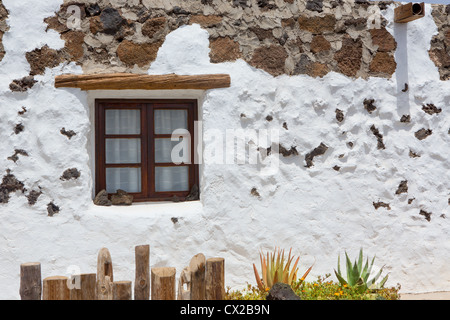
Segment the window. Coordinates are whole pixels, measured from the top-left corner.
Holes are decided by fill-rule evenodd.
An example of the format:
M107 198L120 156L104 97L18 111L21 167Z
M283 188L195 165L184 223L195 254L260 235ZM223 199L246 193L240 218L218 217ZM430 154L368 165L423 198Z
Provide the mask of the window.
M96 100L96 193L104 189L110 194L115 194L119 188L133 195L135 201L155 201L172 200L174 196L182 200L189 194L194 185L198 185L198 166L194 162L194 148L183 148L178 146L194 146L194 123L197 119L197 100ZM173 151L177 155L176 162L172 156ZM176 135L172 135L176 129Z

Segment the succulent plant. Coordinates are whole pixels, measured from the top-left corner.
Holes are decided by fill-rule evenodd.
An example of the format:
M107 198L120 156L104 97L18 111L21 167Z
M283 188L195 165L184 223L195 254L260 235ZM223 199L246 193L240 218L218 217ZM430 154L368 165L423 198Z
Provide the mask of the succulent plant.
M363 292L367 290L371 290L380 289L384 287L384 285L388 278L388 274L383 278L380 283L377 284L376 282L382 274L383 266L379 271L373 278L369 280L370 275L374 263L375 257L371 260L370 266L368 257L365 264L363 268L363 251L361 247L359 254L358 262L356 259L353 265L352 264L346 252L345 251L346 261L346 280L340 270L340 257L338 257L338 271L334 270L336 276L341 284L342 285L347 285L353 287L357 287L360 292Z
M261 251L260 256L262 277L261 279L254 263L253 265L256 281L259 289L263 291L268 291L275 283L280 282L293 286L298 287L310 272L312 268L312 266L308 269L298 282L297 279L298 267L297 267L300 257L298 257L292 267L290 267L295 257L291 256L292 248L290 250L287 259L285 259L284 250L275 248L274 252L269 254L269 251L265 256Z

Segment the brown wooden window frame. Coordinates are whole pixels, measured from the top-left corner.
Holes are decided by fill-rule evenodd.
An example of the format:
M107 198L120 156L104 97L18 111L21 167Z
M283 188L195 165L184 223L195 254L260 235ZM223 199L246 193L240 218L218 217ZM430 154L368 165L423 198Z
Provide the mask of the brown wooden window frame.
M174 195L182 202L189 194L194 185L199 186L199 169L198 164L195 164L194 131L194 124L198 119L198 107L197 100L189 99L95 99L95 161L96 169L95 186L96 194L106 188L106 168L129 167L141 167L141 193L130 193L136 202L157 201L164 201L173 200ZM171 138L172 134L155 134L154 129L154 110L170 110L187 110L188 116L188 130L190 134L191 144L190 152L191 164L155 163L155 139L160 138ZM141 139L141 163L137 164L126 164L122 163L110 164L106 164L106 139L113 139L116 138L137 138ZM124 135L106 135L106 116L105 114L108 109L140 109L140 134L132 135L128 134ZM155 192L155 167L168 167L170 166L176 167L181 166L185 166L189 167L189 191L159 192Z

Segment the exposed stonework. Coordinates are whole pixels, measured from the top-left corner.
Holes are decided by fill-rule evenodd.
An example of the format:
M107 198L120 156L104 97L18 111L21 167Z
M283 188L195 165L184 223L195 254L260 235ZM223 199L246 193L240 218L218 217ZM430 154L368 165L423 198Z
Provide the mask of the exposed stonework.
M262 69L275 76L283 74L285 69L285 61L288 55L284 48L279 45L271 45L257 48L254 52L252 59L249 63L254 67Z
M423 128L415 132L415 137L420 140L422 140L426 138L432 134L432 130L431 129L427 129Z
M313 163L314 157L325 154L325 153L328 149L328 147L324 144L322 143L312 151L305 156L306 167L308 168L313 166L315 164Z
M79 170L75 168L72 168L65 170L61 177L59 178L62 180L68 180L75 179L75 180L79 178L81 174Z
M16 79L11 82L9 86L10 90L14 92L24 92L32 88L37 81L36 80L35 81L33 76L25 76L24 78L20 79Z
M63 61L74 61L82 66L85 73L105 72L105 66L114 71L144 73L154 59L167 34L183 25L196 24L207 30L210 36L211 62L218 63L240 59L275 76L284 74L291 75L305 74L314 77L322 77L332 71L351 77L390 77L396 69L394 54L397 45L391 34L385 29L386 21L382 18L380 29L372 29L368 26L367 11L372 5L384 10L387 4L383 2L370 3L357 0L351 10L344 8L344 2L315 0L263 1L238 0L232 1L186 1L160 5L149 2L132 1L124 3L101 1L94 4L87 0L80 0L75 3L66 0L55 15L44 19L49 28L59 32L66 43L64 48L54 52L41 48L30 57L33 73L42 72L42 67L56 65ZM82 12L80 30L70 30L67 23L69 16L67 9L70 4L78 5ZM344 15L338 19L334 14L337 9ZM46 60L43 55L50 58Z
M155 60L159 48L162 44L162 42L156 43L146 43L142 44L133 42L128 40L124 40L117 49L117 55L122 62L126 65L130 67L137 65L140 67L148 67L151 62Z
M343 40L342 47L334 56L334 58L337 62L339 71L345 75L351 77L355 77L360 69L363 52L362 47L362 42L359 38L354 41L350 36L346 35Z
M431 59L438 68L441 80L450 80L450 4L446 5L432 5L432 15L436 24L438 28L438 33L434 35L431 41L431 45L429 51L429 55Z
M41 48L37 49L30 52L26 53L26 58L29 63L31 68L30 75L37 75L44 74L46 67L51 68L55 67L65 60L60 50L51 49L46 45Z
M7 16L8 16L8 12L4 6L2 2L2 0L0 0L0 61L2 60L5 54L5 51L2 40L3 36L4 33L8 30L8 26L6 22Z
M224 62L229 61L233 61L241 57L242 55L239 47L239 43L232 39L228 37L222 37L214 39L210 43L210 56L211 62L216 63Z

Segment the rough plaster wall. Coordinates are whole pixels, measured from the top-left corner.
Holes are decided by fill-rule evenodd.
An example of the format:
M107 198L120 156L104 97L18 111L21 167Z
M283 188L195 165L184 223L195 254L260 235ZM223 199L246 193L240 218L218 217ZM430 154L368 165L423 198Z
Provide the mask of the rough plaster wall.
M95 272L97 251L104 246L111 250L116 280L134 280L134 245L147 243L151 244L151 266L175 266L179 273L195 253L226 257L226 284L235 287L254 281L251 263L258 263L258 252L278 246L292 249L302 257L301 269L316 261L310 277L331 273L336 266L338 254L346 250L354 256L361 247L391 274L387 285L401 284L404 292L415 292L448 290L450 275L447 267L449 256L448 165L450 87L448 82L440 81L439 71L428 55L431 40L438 30L428 5L426 18L402 27L392 24L393 6L385 10L386 30L396 38L396 72L389 79L378 77L352 79L334 71L316 78L305 75L275 77L240 60L224 63L210 63L210 33L198 25L183 26L167 35L147 73L161 74L174 72L179 74L230 73L232 80L232 88L208 91L203 98L202 112L206 146L213 145L206 134L211 129L280 129L280 142L288 152L279 158L280 167L211 164L211 155L205 154L202 177L201 202L169 204L137 204L125 209L121 207L96 207L91 203L92 177L88 148L92 127L86 93L71 89L54 89L53 76L63 73L83 73L82 67L65 61L33 76L36 83L25 92L11 92L9 84L30 74L31 68L25 54L46 45L51 50L63 52L65 43L56 31L47 30L43 20L59 9L61 1L42 1L31 16L18 1L4 0L9 16L10 29L3 37L6 54L0 65L0 141L0 166L3 172L2 189L9 201L0 203L1 299L18 299L19 266L22 262L41 261L43 277L66 273L69 266L76 265L83 272ZM81 173L77 179L61 180L66 170L75 168ZM311 166L307 166L308 155L316 153ZM71 130L77 134L70 138L63 133ZM273 147L272 158L280 156ZM323 143L327 148L317 149Z

